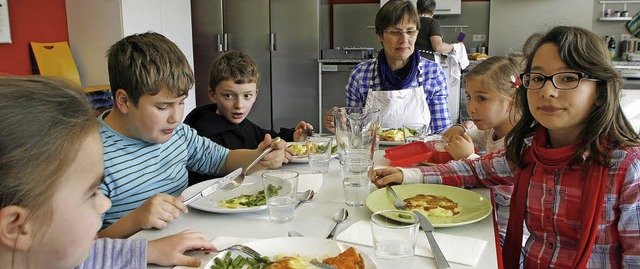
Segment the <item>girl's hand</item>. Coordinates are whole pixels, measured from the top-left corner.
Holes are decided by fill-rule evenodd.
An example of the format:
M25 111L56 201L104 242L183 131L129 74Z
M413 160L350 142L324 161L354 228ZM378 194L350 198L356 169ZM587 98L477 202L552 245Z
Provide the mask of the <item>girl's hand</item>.
M294 137L294 141L298 142L302 142L306 140L307 137L306 130L311 130L313 131L314 129L312 125L303 121L301 121L296 125L295 130L293 136Z
M147 262L163 266L185 266L196 267L200 266L200 258L189 256L184 255L184 252L190 250L214 250L216 249L202 233L189 230L177 234L150 241L148 242L147 257Z
M139 226L140 229L149 229L153 228L160 229L164 229L167 225L169 223L178 218L181 212L186 214L188 211L186 206L182 204L183 200L183 196L174 197L168 194L158 193L147 200L139 207L130 213L129 217L133 219L133 223Z
M444 149L456 160L465 159L469 156L474 153L474 145L470 136L466 133L461 136L454 136L445 144Z
M397 168L387 167L386 168L382 168L374 170L374 177L372 178L372 182L376 187L380 188L390 183L396 183L401 184L403 181L403 174L401 170Z

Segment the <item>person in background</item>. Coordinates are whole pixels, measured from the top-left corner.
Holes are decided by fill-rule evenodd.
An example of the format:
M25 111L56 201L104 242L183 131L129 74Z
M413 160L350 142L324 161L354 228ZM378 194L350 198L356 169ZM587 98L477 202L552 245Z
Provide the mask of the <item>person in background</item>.
M280 137L286 141L295 141L302 142L307 138L306 131L313 130L313 126L303 121L299 122L294 129L281 128L279 133L272 130L266 130L256 125L246 118L258 96L258 87L260 76L256 63L245 53L237 51L230 51L221 54L214 59L210 68L209 86L208 95L213 104L206 105L198 107L188 114L184 122L196 130L199 135L206 137L219 144L230 149L252 149L257 147L267 133L274 137ZM213 175L200 174L191 172L189 176L190 185L212 178ZM287 158L291 160L291 155L287 152Z
M380 109L381 127L399 128L405 123L427 124L431 133L440 133L452 125L448 107L448 89L444 72L438 64L421 57L415 47L416 37L421 24L415 6L409 1L388 1L378 12L375 19L375 27L377 36L383 47L377 58L358 64L352 71L346 89L346 106L353 107L374 107ZM324 124L329 131L335 132L332 110L325 115Z
M151 241L126 239L97 239L97 233L101 225L101 216L111 205L109 199L104 196L99 186L103 179L103 165L102 142L98 131L99 125L84 92L59 78L31 77L0 77L0 175L0 268L146 268L148 262L166 266L176 265L199 266L200 262L198 258L185 256L183 252L193 249L215 249L202 233L189 231Z
M524 268L640 268L640 154L640 138L622 112L620 102L622 79L613 66L605 46L598 36L580 27L559 26L552 29L539 39L527 60L525 71L521 76L522 86L516 93L515 99L521 118L505 139L506 149L491 153L476 159L455 161L432 167L421 167L422 177L418 181L404 180L402 172L395 168L384 168L375 171L377 178L373 180L378 187L391 183L431 183L470 187L514 185L506 236L502 254L505 268L518 268L522 239L522 227L525 222L531 234L524 247Z
M100 116L100 131L104 147L105 179L100 187L114 205L105 213L101 237L121 238L127 237L140 230L154 228L161 229L179 216L180 212L186 213L187 209L180 194L187 187L189 171L207 174L227 174L236 169L246 167L263 151L270 147L274 148L259 164L255 170L280 167L285 159L285 142L278 139L272 140L268 133L255 150L229 150L204 137L198 136L196 131L181 123L184 112L184 101L194 82L193 73L184 55L174 43L158 33L145 33L128 36L112 45L108 52L108 65L110 84L114 97L114 107Z
M430 60L435 61L434 53L438 52L442 54L448 54L453 50L453 46L443 41L442 34L442 30L438 21L433 18L434 11L436 7L436 3L435 0L417 0L416 5L418 13L420 17L420 28L415 45L416 49L419 51L421 56Z

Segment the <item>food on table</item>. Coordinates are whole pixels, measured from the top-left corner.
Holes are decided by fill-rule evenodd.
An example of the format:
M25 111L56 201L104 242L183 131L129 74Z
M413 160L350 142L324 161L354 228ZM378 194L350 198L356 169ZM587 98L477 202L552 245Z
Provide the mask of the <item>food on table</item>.
M459 214L462 209L459 205L447 197L445 196L418 194L416 196L404 199L404 201L407 205L407 210L410 211L416 210L426 216L445 217L451 217Z
M383 130L381 134L380 135L380 140L383 141L401 142L404 141L405 135L408 137L413 136L419 131L410 128L406 128L405 133L404 135L402 129L403 128L391 128L389 129Z
M239 255L234 258L231 257L231 251L227 251L227 252L222 259L218 257L214 258L214 263L211 267L211 269L242 269L246 268L257 269L296 269L317 268L310 264L310 260L318 260L299 256L287 255L277 255L271 259L265 256L258 260L240 255ZM339 269L365 269L364 261L359 253L353 247L349 247L347 250L334 257L325 258L322 262L323 263L331 265Z
M474 60L480 60L485 59L490 57L486 54L482 53L474 53L469 56L469 59Z
M297 156L304 155L306 156L307 152L307 147L305 143L293 143L287 147L293 152L293 156ZM311 142L310 152L314 153L319 152L326 152L327 146L318 146L317 143ZM337 146L333 146L331 150L333 155L337 150Z
M257 206L261 206L266 204L266 199L264 190L261 190L254 194L244 194L228 199L224 199L219 202L220 207L233 209L240 208L252 207ZM270 184L267 188L268 193L276 195L283 186L274 187L276 186Z
M353 247L349 247L348 249L338 255L334 257L327 258L322 261L323 263L331 265L339 269L365 269L363 257L358 253L356 251Z

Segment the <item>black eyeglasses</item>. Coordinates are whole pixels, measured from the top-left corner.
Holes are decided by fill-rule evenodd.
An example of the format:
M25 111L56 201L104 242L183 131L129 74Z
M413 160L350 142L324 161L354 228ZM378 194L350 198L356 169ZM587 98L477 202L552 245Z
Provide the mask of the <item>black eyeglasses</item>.
M599 79L592 78L587 74L580 72L559 72L549 76L539 73L533 72L528 73L524 73L520 75L521 80L524 87L530 90L534 90L541 89L548 80L550 80L555 88L562 90L567 90L574 89L578 87L582 79L586 79L594 81L599 81Z
M411 29L409 30L384 30L384 32L396 37L400 37L404 34L406 33L409 37L413 37L417 36L418 32L418 30Z

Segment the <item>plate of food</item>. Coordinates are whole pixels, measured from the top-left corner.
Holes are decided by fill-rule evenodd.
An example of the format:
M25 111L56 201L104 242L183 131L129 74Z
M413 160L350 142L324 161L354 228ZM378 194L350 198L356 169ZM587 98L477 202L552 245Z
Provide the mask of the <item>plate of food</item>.
M220 190L189 204L189 206L200 210L217 213L238 213L262 211L267 209L266 200L263 186L259 178L247 176L243 184L231 190L227 191ZM211 179L191 186L181 193L183 197L190 197L211 184L218 179Z
M465 189L451 186L435 184L409 184L405 185L397 185L393 187L399 197L405 201L409 207L408 211L417 210L427 217L434 227L450 227L459 226L476 222L481 220L491 214L492 210L492 206L491 201L476 193ZM390 209L395 209L393 204L394 196L383 188L370 193L365 202L369 209L373 212ZM403 221L401 217L391 217L392 219Z
M380 140L379 145L394 146L405 144L405 136L415 136L419 131L411 128L406 128L406 135L403 131L403 128L382 128L380 135Z
M319 238L303 237L283 237L258 240L244 244L260 253L263 257L267 257L270 261L258 261L236 252L221 252L207 263L204 268L227 268L242 269L249 268L249 265L258 264L255 268L321 268L311 264L313 261L331 265L337 268L342 268L373 269L377 268L376 264L369 256L355 248L346 246L336 241ZM228 266L221 267L221 262ZM235 260L236 264L229 267Z
M306 142L287 142L287 147L293 152L293 156L292 160L289 161L292 163L308 163L307 150ZM338 156L337 151L337 146L335 142L335 140L333 140L332 145L333 143L332 149L331 158L334 158ZM317 149L313 147L312 146L312 151Z

